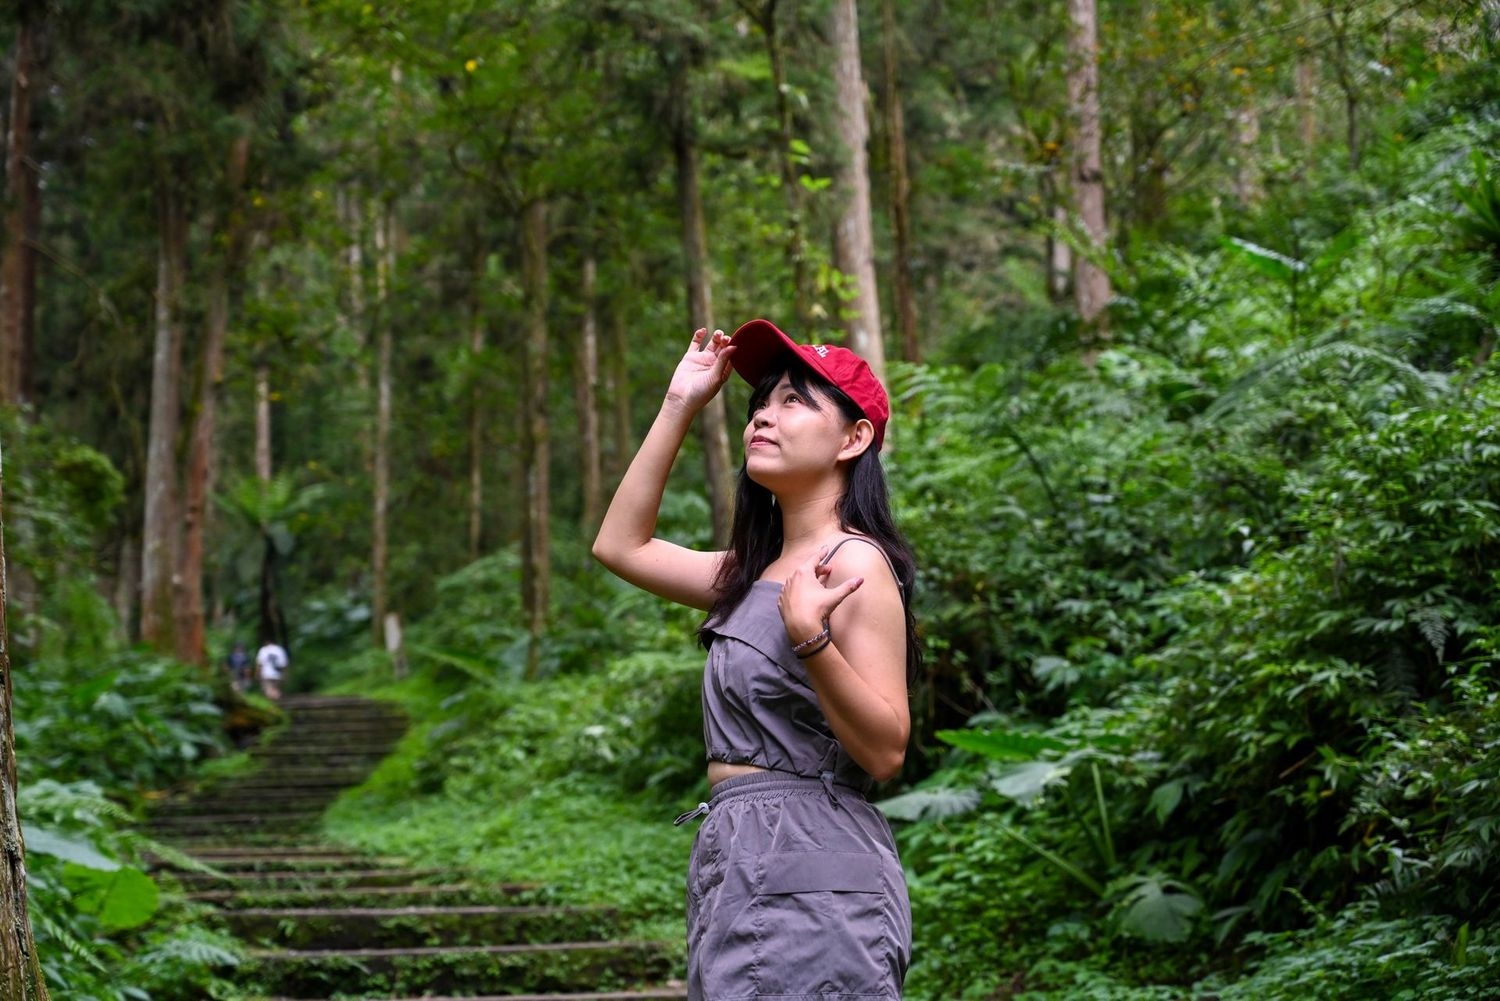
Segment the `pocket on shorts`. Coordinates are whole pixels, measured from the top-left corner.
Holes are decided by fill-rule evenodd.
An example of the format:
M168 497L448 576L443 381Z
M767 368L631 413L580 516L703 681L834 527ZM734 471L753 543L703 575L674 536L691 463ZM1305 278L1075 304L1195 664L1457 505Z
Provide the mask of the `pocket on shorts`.
M757 932L756 983L759 995L879 994L893 990L891 926L887 917L886 886L882 877L882 856L873 852L796 851L764 853L759 859L755 914Z

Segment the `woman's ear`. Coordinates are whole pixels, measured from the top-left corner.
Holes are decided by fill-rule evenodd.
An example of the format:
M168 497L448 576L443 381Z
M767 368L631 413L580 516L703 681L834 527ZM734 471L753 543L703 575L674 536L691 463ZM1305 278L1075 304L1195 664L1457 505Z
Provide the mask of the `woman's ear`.
M873 444L874 436L873 424L867 418L860 418L855 422L847 435L845 444L838 454L837 458L842 461L855 459Z

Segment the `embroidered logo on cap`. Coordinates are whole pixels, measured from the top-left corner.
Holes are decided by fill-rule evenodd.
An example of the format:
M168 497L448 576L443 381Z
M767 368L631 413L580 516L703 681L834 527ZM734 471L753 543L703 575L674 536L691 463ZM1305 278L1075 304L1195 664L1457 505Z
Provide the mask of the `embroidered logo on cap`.
M826 345L813 345L813 350L821 357L826 357L828 353L828 349Z

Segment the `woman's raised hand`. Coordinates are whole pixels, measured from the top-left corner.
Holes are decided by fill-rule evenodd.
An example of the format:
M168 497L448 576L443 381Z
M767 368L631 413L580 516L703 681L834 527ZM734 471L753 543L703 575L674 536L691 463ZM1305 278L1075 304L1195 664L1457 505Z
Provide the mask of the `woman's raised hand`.
M707 330L700 327L694 334L689 349L678 364L671 379L666 395L668 400L680 404L691 413L696 413L716 394L729 379L731 370L730 357L736 349L729 346L729 336L716 329L707 344L703 343Z

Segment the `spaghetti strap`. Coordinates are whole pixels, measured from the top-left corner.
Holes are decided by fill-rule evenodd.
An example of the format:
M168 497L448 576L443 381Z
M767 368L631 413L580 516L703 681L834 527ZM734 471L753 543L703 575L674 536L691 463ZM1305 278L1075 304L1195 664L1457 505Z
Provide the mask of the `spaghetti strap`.
M841 546L850 541L858 541L865 542L875 547L886 561L899 588L903 585L903 581L894 564L882 546L871 539L861 536L849 536L836 543L820 564L825 566Z

